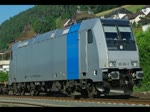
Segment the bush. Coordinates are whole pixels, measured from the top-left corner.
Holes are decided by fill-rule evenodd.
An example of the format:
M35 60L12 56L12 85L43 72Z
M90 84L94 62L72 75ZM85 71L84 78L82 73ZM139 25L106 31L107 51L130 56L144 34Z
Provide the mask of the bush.
M0 72L0 82L7 81L8 81L8 73L6 72Z
M140 64L144 72L144 78L142 82L143 85L140 87L135 87L134 90L137 91L150 91L150 43L149 45L150 39L150 30L149 28L146 32L138 31L140 32L135 32L135 36L136 36L137 43L139 50L140 60Z

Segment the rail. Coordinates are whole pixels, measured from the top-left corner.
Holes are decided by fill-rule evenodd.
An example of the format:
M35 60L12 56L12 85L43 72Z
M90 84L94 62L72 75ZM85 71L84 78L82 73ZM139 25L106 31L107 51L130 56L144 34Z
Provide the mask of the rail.
M24 106L31 106L36 107L34 106L45 107L150 107L150 98L144 99L138 98L120 99L101 98L89 99L91 98L85 98L75 99L67 97L56 97L38 96L0 96L0 102L3 103L16 104Z

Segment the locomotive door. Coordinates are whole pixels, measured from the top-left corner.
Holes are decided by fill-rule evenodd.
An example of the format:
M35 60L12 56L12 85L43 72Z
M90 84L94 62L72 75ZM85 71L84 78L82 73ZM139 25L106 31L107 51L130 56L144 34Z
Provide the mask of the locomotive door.
M80 42L79 46L80 50L80 70L83 75L88 72L88 63L87 50L87 31L83 31L81 32L80 33L80 39L79 44Z

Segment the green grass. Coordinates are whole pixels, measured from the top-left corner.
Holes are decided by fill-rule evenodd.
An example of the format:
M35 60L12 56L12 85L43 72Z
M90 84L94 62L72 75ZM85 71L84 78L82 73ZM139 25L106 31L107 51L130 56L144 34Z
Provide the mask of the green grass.
M144 5L125 5L121 7L124 8L134 13L138 10L144 7ZM112 9L105 11L101 12L96 14L97 17L103 16L110 13L111 12L120 8L120 7Z
M136 92L143 92L150 91L150 84L144 84L140 87L138 87L134 86L133 91Z
M133 13L135 13L144 7L144 5L126 5L124 8L132 12Z
M98 13L95 15L98 17L103 16L110 13L111 12L119 8L115 8L113 9L112 9Z

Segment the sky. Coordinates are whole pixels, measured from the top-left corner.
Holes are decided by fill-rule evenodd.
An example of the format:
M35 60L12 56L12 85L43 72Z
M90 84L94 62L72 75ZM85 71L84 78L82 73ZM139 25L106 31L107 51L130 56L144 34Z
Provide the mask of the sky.
M11 18L9 17L12 17L20 13L21 12L33 7L35 6L33 5L0 5L0 24L3 24L1 23L7 20Z

